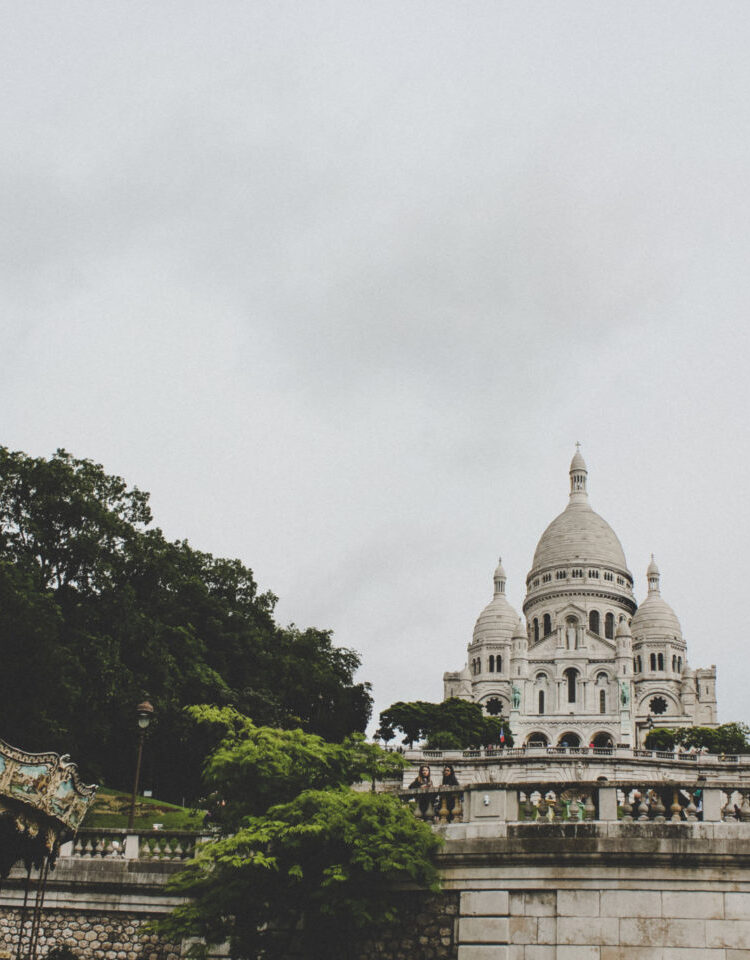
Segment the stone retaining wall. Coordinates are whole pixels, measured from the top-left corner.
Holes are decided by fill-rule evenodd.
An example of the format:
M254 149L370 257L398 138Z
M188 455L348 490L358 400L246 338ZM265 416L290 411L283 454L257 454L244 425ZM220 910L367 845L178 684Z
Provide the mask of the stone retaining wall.
M403 894L402 903L408 918L399 925L385 929L378 935L362 944L361 952L353 948L351 954L352 960L455 960L458 948L455 937L459 908L460 894L452 891L433 896L411 892Z
M588 822L575 823L498 821L441 828L447 840L437 860L445 889L437 897L406 890L399 895L408 915L399 926L385 929L377 936L348 945L350 960L750 960L750 823ZM167 913L180 900L168 895L164 884L179 864L103 858L97 859L62 859L50 877L42 920L39 955L41 960L52 946L69 946L81 960L178 960L179 948L161 942L144 927L147 921ZM0 893L0 954L15 956L24 876L20 873L8 879Z
M441 857L445 887L460 892L457 960L750 960L750 832L745 824L717 824L708 832L705 824L625 824L614 833L607 824L591 823L578 825L534 824L509 825L508 836L448 842Z
M42 911L38 943L38 953L41 958L53 947L69 947L79 960L180 960L179 948L162 942L145 928L149 917L116 913L100 913L61 911ZM0 913L0 956L15 957L18 951L20 918L20 911L4 909ZM29 911L24 928L24 941L29 935L31 917Z

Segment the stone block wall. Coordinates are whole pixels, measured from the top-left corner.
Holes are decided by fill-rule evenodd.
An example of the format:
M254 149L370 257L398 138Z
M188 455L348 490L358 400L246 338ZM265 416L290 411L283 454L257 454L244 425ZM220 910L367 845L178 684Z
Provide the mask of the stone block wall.
M458 932L458 960L645 960L750 960L750 892L647 889L557 889L478 890L461 892Z
M43 909L38 940L38 954L41 959L54 947L69 947L79 960L179 960L180 954L179 948L163 942L145 927L150 917L111 912L96 913L54 910L49 912ZM0 957L15 957L18 951L20 920L20 911L3 909L0 912ZM24 940L29 936L31 917L29 911L24 928Z

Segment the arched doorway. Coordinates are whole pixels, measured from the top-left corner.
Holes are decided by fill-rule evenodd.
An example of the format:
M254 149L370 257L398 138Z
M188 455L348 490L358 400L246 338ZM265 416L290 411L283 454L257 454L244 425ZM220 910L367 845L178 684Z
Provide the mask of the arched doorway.
M580 747L580 737L575 733L569 731L561 735L558 742L558 746L563 747L575 748Z
M526 741L526 745L530 747L538 746L541 747L548 747L548 738L544 733L536 731L529 734Z
M593 744L595 748L612 748L614 745L612 738L607 732L598 732L593 738Z

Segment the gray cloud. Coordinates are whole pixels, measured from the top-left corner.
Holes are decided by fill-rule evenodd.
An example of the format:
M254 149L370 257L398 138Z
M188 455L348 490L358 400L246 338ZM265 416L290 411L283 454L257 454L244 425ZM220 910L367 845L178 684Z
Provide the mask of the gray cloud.
M216 552L241 556L281 598L281 617L335 628L338 641L361 650L381 707L397 697L439 697L441 671L461 665L475 617L488 598L496 555L502 551L516 608L537 539L564 502L573 441L584 441L594 505L618 531L639 584L652 549L662 568L664 594L680 615L694 664L718 662L721 717L747 719L740 670L746 544L748 221L750 214L748 12L746 4L489 3L272 3L42 4L13 9L0 32L3 131L0 255L5 443L40 454L62 444L152 490L156 515L169 533Z

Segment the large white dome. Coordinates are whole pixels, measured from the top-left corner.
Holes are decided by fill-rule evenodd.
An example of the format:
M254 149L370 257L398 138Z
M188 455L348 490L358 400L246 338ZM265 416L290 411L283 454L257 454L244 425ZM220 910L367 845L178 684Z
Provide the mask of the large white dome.
M565 563L592 563L609 566L622 570L628 569L620 541L608 523L590 507L587 500L571 500L566 509L549 524L539 541L533 558L533 569Z
M567 508L549 524L538 543L533 559L532 572L547 567L567 564L578 565L596 564L627 572L627 566L623 550L618 538L607 522L590 507L587 492L587 468L579 449L577 449L570 466L570 499Z

